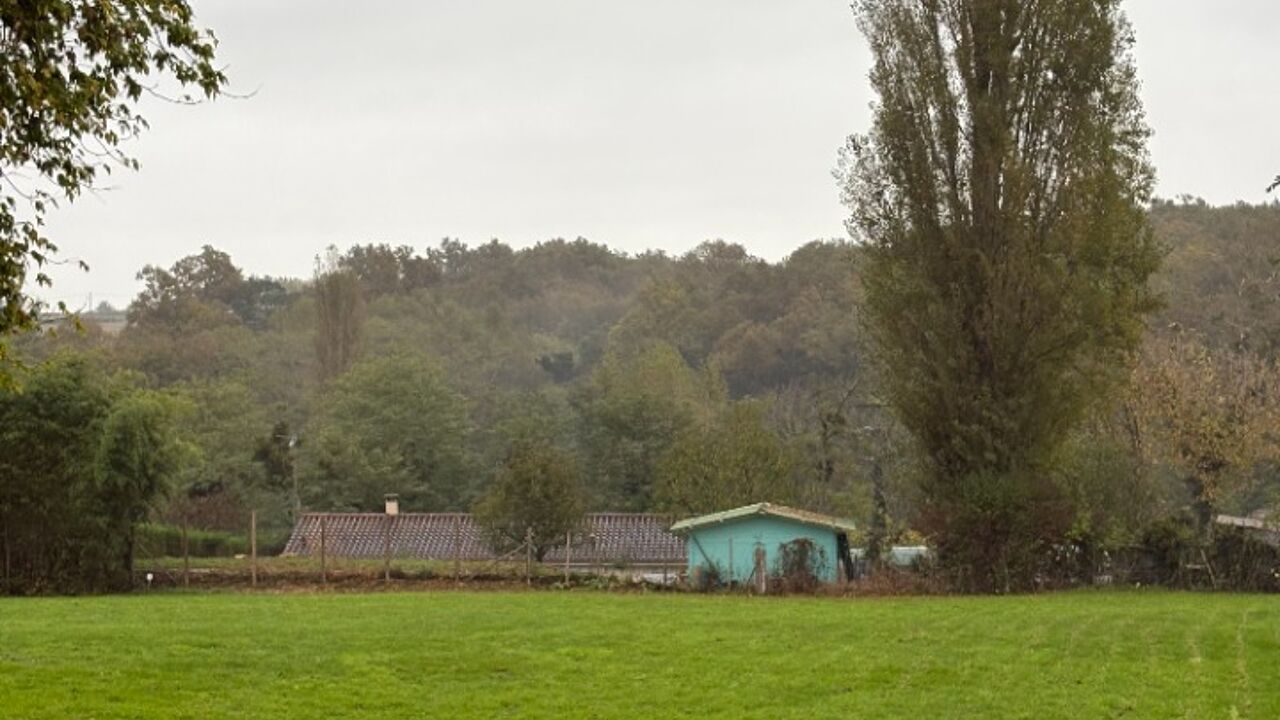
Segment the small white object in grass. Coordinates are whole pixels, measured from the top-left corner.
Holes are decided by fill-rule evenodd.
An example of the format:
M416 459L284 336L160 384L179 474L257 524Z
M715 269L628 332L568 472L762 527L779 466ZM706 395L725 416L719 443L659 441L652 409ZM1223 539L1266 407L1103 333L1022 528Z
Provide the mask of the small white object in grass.
M154 574L148 571L145 576L146 582L147 580L148 590L151 586L152 582L154 578Z

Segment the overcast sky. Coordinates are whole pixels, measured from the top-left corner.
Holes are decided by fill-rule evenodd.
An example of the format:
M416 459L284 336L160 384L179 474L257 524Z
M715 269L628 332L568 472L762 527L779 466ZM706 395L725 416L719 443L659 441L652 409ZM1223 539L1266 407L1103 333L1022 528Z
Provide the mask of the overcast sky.
M845 0L431 0L353 3L348 0L196 0L198 20L216 31L234 91L253 95L190 108L148 104L152 130L130 147L143 163L140 173L116 173L110 189L57 212L49 229L67 257L88 261L90 273L59 267L52 294L78 307L105 299L122 308L137 290L134 274L144 263L166 265L208 243L222 249L253 274L307 276L314 256L330 243L383 242L423 247L449 235L475 245L495 237L520 247L553 237L585 237L629 252L657 247L677 254L707 239L724 238L772 261L811 239L843 236L843 211L830 173L845 135L868 127L868 57ZM1127 0L1138 37L1139 66L1163 197L1189 193L1217 203L1266 200L1263 188L1280 169L1280 3L1276 0Z

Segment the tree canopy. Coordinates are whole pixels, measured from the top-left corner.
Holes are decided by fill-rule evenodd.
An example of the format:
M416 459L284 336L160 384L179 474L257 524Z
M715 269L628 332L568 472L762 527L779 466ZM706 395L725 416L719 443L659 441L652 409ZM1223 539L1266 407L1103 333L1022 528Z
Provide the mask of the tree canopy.
M164 396L181 437L181 460L152 518L212 529L242 531L252 508L266 533L284 532L293 520L295 482L306 509L379 509L385 492L399 492L405 511L467 508L487 493L518 442L553 447L574 458L587 509L603 511L712 508L764 494L857 521L864 529L883 519L885 542L920 542L931 521L919 481L929 482L931 459L886 406L889 396L863 350L867 328L860 321L867 248L837 241L808 243L780 262L758 262L740 249L717 244L682 256L628 255L579 239L517 249L491 243L472 248L453 240L423 249L390 253L398 267L430 267L412 282L381 259L365 294L364 339L352 368L321 380L315 279L272 278L278 294L240 293L255 276L215 249L200 248L163 271L187 279L156 295L149 282L123 331L111 330L119 315L84 314L85 332L27 335L12 340L17 355L32 366L72 354L100 377L124 377ZM1152 283L1167 300L1145 334L1150 345L1193 338L1213 363L1233 366L1235 355L1267 368L1278 358L1272 328L1280 318L1264 239L1280 226L1280 206L1212 207L1192 198L1155 202L1147 212L1152 228L1170 258ZM1166 414L1136 427L1137 413L1161 385L1135 381L1093 406L1046 463L1048 513L1060 542L1133 543L1153 522L1191 507ZM1264 454L1236 455L1213 500L1216 511L1245 514L1280 501L1280 483ZM338 255L334 268L365 267L344 257L382 257L379 247L360 245ZM259 311L238 313L235 298L257 298ZM160 319L183 303L204 310ZM192 321L212 307L216 322ZM997 499L991 485L976 497Z
M1015 515L1045 512L1024 505L1052 497L1052 487L1039 487L1046 462L1095 400L1123 381L1124 360L1142 338L1144 315L1157 306L1148 282L1162 257L1144 212L1154 181L1145 146L1147 136L1132 55L1133 37L1118 0L1056 0L1031 4L1015 0L862 0L854 7L873 54L872 86L878 96L871 132L851 138L842 167L850 230L866 241L864 316L883 365L888 400L922 447L933 470L926 494L942 553L974 551L973 564L984 572L1008 572L1011 551L1035 545L1014 532ZM996 505L974 504L978 496L1003 497Z
M0 63L0 191L0 342L8 334L35 326L37 309L26 282L48 286L51 280L44 270L58 249L44 229L45 214L60 201L72 201L115 167L136 169L139 163L126 152L125 144L148 127L138 108L144 93L164 97L166 82L176 86L175 102L192 102L196 97L212 98L222 93L227 79L215 62L216 41L212 33L196 26L191 6L183 0L43 0L38 2L6 3L0 9L0 44L5 62Z
M136 391L125 378L110 378L82 357L60 356L22 374L23 393L0 392L0 506L0 537L4 592L88 591L129 587L135 524L147 517L173 487L182 450L170 403L156 394Z
M533 555L540 561L553 546L564 542L566 535L580 527L586 503L577 463L571 455L551 444L529 439L520 439L514 443L485 493L475 504L474 511L477 522L486 529L499 548L516 547L525 542L530 543Z
M761 405L750 401L740 401L724 409L723 414L705 425L684 433L664 456L656 470L655 505L665 512L678 516L698 515L759 502L793 504L797 496L798 459L792 448L767 426Z
M421 357L399 355L362 361L324 391L300 449L300 466L308 481L304 489L309 508L373 511L381 506L384 493L397 492L406 505L436 511L465 509L477 491L468 441L471 429L465 400L450 386L439 369Z

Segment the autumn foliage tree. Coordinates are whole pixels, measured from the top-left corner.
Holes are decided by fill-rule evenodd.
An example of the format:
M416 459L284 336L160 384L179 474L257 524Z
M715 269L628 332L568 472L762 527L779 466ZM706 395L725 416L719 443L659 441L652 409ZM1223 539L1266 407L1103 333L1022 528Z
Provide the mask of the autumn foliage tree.
M1249 354L1227 350L1212 351L1194 339L1179 337L1169 341L1150 342L1134 372L1131 406L1141 433L1143 449L1151 461L1172 468L1186 488L1198 532L1203 539L1211 533L1213 517L1221 500L1241 488L1256 465L1277 459L1277 422L1280 418L1280 376L1272 363Z
M1037 540L1055 535L1055 493L1042 470L1094 400L1115 386L1143 331L1143 316L1155 305L1147 283L1161 257L1144 216L1153 181L1132 53L1133 35L1117 0L863 0L853 6L875 59L870 80L878 97L871 131L851 138L840 166L851 231L866 244L864 316L882 362L888 398L926 454L930 469L923 488L925 516L943 561L966 573L977 587L1007 586L1029 579Z

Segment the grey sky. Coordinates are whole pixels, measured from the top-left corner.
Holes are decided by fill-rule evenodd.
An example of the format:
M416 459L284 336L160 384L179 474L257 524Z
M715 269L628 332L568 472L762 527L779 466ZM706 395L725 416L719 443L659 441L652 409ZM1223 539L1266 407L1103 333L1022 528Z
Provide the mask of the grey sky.
M584 237L632 252L652 247L679 253L710 237L740 242L757 255L776 260L813 238L842 236L843 211L830 172L843 137L868 125L867 58L846 0L544 0L432 0L352 3L346 0L196 0L198 18L217 32L235 91L254 96L196 107L148 106L153 129L130 148L144 164L140 173L113 175L111 189L58 212L49 225L66 258L83 258L91 273L58 267L52 294L77 306L106 299L122 307L137 290L133 275L145 263L167 265L207 243L225 250L250 273L303 276L322 247L372 241L423 247L449 235L474 244L496 237L519 247L552 237ZM1128 0L1127 6L1138 35L1138 54L1162 195L1195 194L1215 203L1265 200L1264 186L1280 169L1280 93L1276 93L1280 4L1274 0Z

